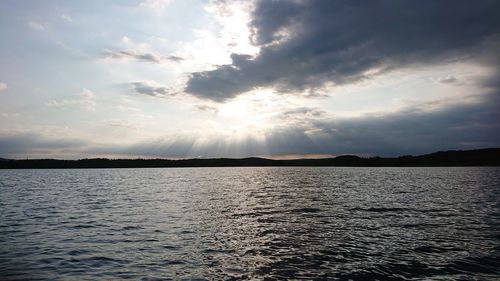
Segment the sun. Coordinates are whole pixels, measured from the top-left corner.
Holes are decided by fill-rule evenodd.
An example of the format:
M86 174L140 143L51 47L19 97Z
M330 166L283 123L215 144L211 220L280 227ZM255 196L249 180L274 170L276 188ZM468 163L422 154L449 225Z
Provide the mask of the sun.
M242 100L236 100L238 101L229 102L220 107L219 112L221 116L234 119L239 119L240 121L245 120L251 119L252 117L252 106L249 102Z
M279 110L279 107L274 93L267 90L256 90L238 97L218 106L218 115L225 124L227 129L254 134L257 131L262 131L271 128L274 123L273 118Z

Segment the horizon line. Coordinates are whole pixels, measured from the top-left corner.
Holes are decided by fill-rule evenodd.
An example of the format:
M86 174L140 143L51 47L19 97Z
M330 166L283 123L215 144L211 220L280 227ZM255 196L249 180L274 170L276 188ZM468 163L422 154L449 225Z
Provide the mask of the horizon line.
M258 156L230 157L200 157L182 158L170 157L172 158L164 157L137 157L125 158L103 157L86 157L74 159L54 158L32 158L26 157L25 159L17 158L8 158L0 157L1 160L12 160L16 161L37 160L46 160L69 161L91 160L95 160L99 159L104 160L167 160L171 161L194 160L210 160L225 159L232 160L255 159L259 159L277 161L286 160L312 160L333 159L344 156L354 156L362 159L379 158L391 159L405 157L417 157L444 152L464 152L486 150L491 150L500 149L500 147L488 147L484 148L469 149L465 150L457 149L440 150L432 152L414 155L415 154L407 154L395 156L390 156L370 155L366 153L357 154L353 153L337 154L339 155L329 154L304 154L304 156L310 155L315 156L325 155L325 157L307 157L299 158L301 157L293 158L298 155L286 155L282 158L273 156Z

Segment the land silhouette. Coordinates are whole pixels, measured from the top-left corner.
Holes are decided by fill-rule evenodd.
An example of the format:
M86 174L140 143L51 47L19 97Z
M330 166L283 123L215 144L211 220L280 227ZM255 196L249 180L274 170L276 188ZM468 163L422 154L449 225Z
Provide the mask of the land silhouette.
M435 166L500 166L500 148L487 148L483 149L460 151L443 151L417 156L408 155L397 157L361 157L353 155L343 155L332 158L278 160L254 157L234 159L236 158L188 159L173 160L169 159L115 159L99 158L72 160L42 159L35 159L17 160L0 158L0 169L48 169L71 168L145 168L162 167L166 168L171 167L233 167L256 166L339 166L362 167L410 167L414 166L418 167Z

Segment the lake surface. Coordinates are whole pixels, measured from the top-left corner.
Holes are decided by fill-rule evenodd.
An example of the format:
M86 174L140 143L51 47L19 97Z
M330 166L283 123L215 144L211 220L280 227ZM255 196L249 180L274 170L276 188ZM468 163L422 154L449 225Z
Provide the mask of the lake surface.
M0 275L2 280L28 280L165 279L275 279L434 280L500 280L500 168L354 168L332 167L248 167L242 168L113 169L59 170L0 170Z

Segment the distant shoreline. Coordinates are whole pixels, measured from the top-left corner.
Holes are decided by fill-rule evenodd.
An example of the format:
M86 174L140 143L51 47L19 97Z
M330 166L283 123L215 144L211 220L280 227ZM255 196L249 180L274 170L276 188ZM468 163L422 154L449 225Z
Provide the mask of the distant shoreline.
M187 167L250 167L297 166L319 167L325 166L370 167L424 167L455 166L500 166L500 148L488 148L463 151L443 151L417 156L383 157L376 157L364 158L352 155L344 155L333 158L315 159L301 159L277 160L253 157L236 159L232 158L190 159L175 160L163 159L112 159L100 158L73 160L41 159L19 160L6 159L0 158L0 169L42 169L85 168L164 168Z

